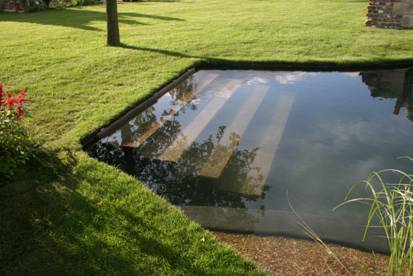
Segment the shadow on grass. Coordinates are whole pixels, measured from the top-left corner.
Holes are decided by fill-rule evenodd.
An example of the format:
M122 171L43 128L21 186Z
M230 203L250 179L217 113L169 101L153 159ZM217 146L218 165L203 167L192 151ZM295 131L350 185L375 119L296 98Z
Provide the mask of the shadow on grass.
M50 25L67 27L93 31L101 31L101 29L91 26L90 23L96 21L106 21L106 14L103 10L102 12L83 9L62 9L60 10L49 10L37 13L21 14L11 13L13 14L0 13L0 21L8 21L46 25ZM148 19L168 21L185 21L182 19L173 17L131 12L119 12L119 20L120 24L139 25L146 25L146 23L141 22L138 20L143 18Z
M69 151L60 158L56 157L59 153L41 150L19 173L12 183L1 183L0 188L0 275L58 275L75 274L79 275L106 274L131 275L156 273L158 267L154 264L161 262L165 266L187 274L201 275L205 273L193 264L190 257L184 257L179 249L160 238L171 229L159 229L136 215L127 207L123 208L113 203L110 185L110 180L103 178L107 183L102 184L102 172L94 173L97 169L94 162L80 164L76 156ZM91 185L94 192L99 191L97 195L87 197L79 192L79 185ZM106 201L106 205L101 202Z
M275 60L262 61L258 60L238 60L212 57L180 52L164 49L136 46L125 44L123 44L119 47L126 49L145 52L150 52L163 55L181 58L186 58L199 59L192 65L197 69L235 69L258 70L298 70L321 71L329 71L333 70L338 71L346 71L375 69L398 68L405 68L413 66L413 58L395 61L391 60L387 61L363 61L347 63L343 63L331 62L323 60L322 61L312 60L300 62L295 61Z
M134 50L138 51L149 52L170 56L184 58L194 58L201 59L214 60L218 60L211 57L205 56L201 56L188 54L175 51L173 51L162 49L135 46L126 44L123 44L119 47L126 49Z

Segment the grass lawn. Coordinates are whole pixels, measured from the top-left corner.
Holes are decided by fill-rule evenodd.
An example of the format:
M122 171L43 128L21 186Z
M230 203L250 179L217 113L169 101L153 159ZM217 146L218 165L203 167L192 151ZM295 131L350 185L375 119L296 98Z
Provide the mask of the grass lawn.
M81 151L81 139L108 122L122 112L195 63L244 64L259 62L271 67L283 63L352 65L407 61L413 61L413 31L401 31L365 28L363 24L367 6L367 0L182 0L120 4L121 39L126 46L119 48L105 47L105 14L103 6L98 6L24 14L0 14L0 80L9 88L27 87L29 92L31 116L27 123L36 138L43 146L37 158L30 161L18 174L11 184L0 178L0 274L99 274L212 275L259 274L252 264L218 242L198 225L189 221L183 213L146 189L141 183L116 169L91 159Z

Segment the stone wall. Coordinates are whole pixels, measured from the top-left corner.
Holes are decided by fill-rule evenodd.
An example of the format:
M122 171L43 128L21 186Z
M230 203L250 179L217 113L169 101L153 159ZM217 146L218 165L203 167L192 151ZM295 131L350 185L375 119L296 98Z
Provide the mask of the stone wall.
M366 26L384 28L394 28L396 29L413 28L413 0L369 0L368 14L367 15Z

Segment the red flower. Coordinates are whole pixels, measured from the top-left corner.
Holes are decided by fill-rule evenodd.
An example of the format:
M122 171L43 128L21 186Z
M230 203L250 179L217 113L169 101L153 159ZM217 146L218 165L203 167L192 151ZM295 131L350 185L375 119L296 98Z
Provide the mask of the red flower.
M8 92L6 98L5 103L7 108L8 108L12 107L15 103L15 99L12 93L13 92Z
M24 108L24 104L29 100L27 99L26 98L26 92L24 89L20 90L18 94L16 95L15 96L12 92L8 92L5 96L3 84L1 82L0 84L0 109L3 105L7 110L13 108L14 113L18 116L19 119L23 117L25 113Z
M10 108L14 106L16 102L16 99L12 93L13 92L8 92L6 97L6 101L5 102L7 107Z
M23 107L24 106L19 105L21 106L19 106L14 109L14 111L18 116L20 120L24 115L25 113Z
M15 103L19 105L25 104L24 103L28 100L25 98L26 94L25 90L21 89L23 90L20 90L17 97L15 97Z

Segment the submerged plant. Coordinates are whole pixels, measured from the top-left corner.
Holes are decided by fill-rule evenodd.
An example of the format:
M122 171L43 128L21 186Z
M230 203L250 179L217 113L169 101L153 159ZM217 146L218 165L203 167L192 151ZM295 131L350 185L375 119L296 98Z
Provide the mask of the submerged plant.
M376 227L382 228L389 247L390 255L388 266L388 275L413 275L413 175L399 170L390 169L371 173L366 181L359 183L353 185L350 189L345 202L336 207L337 208L346 204L357 202L368 204L370 208L364 233L363 240L367 238L369 229ZM360 185L368 190L369 196L363 197L349 198ZM399 180L398 183L387 183L384 179L384 175L391 173L397 176ZM410 157L409 160L413 161Z

